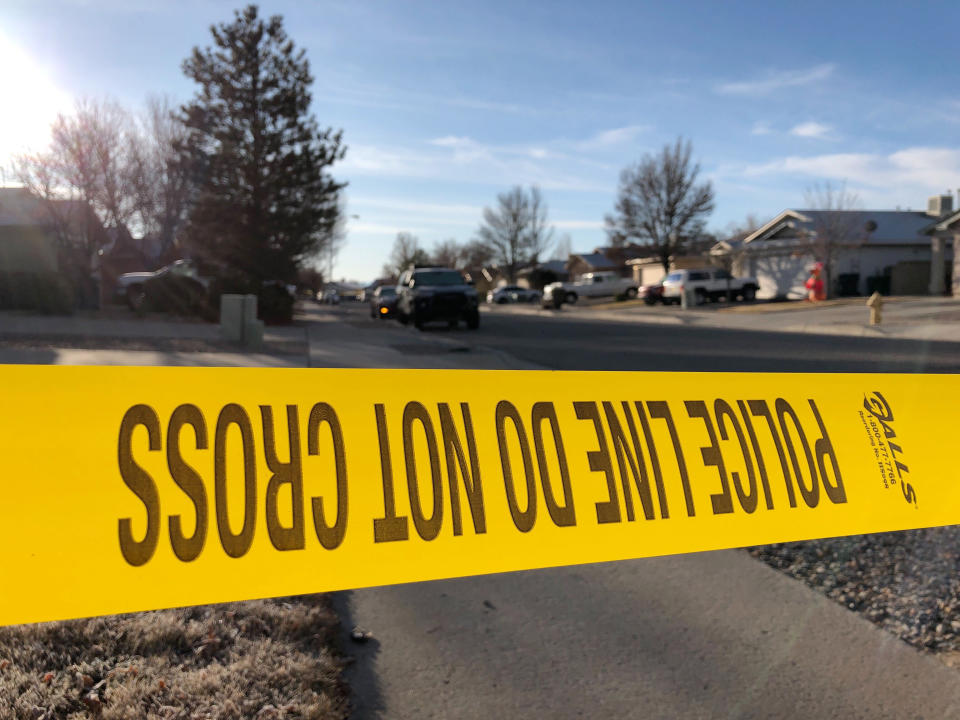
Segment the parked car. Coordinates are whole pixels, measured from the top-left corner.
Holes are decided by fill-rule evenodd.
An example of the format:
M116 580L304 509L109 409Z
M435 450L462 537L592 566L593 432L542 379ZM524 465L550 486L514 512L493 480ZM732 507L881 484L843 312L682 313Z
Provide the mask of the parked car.
M423 329L425 323L433 321L445 321L452 328L461 320L465 321L469 329L477 329L480 321L477 292L458 270L442 267L420 267L414 266L403 272L397 284L397 317L404 324L411 322L419 329Z
M563 293L562 301L573 304L581 297L616 297L623 296L631 299L638 296L638 284L631 278L623 278L613 271L586 273L573 283L553 283L544 288L544 303L548 304L547 292L551 295L549 302L553 302L553 294Z
M733 277L728 271L718 268L677 270L669 273L663 281L662 303L667 304L673 303L680 304L684 290L692 290L696 304L703 304L708 301L715 302L725 297L747 301L754 301L759 285L755 277Z
M639 287L638 297L642 298L646 305L651 305L651 306L659 302L663 302L663 295L664 287L662 283L653 283L655 284L646 285Z
M512 302L527 302L531 303L539 301L541 295L537 290L513 285L507 285L495 289L488 292L486 299L488 303L504 304Z
M114 300L121 302L125 302L134 310L140 310L148 298L147 285L150 281L151 295L158 297L165 294L165 289L169 289L176 296L175 286L179 285L189 289L188 292L202 296L210 285L211 279L200 275L195 264L190 259L181 259L152 272L138 272L124 273L118 277L114 289Z
M395 287L383 285L378 287L369 293L370 317L385 319L396 316L397 295Z

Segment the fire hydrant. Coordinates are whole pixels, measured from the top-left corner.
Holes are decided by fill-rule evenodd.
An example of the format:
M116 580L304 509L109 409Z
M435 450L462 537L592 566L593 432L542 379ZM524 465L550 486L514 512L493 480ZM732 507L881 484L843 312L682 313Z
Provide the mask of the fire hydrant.
M867 300L866 305L870 310L870 325L881 325L882 315L883 296L878 292L874 292Z

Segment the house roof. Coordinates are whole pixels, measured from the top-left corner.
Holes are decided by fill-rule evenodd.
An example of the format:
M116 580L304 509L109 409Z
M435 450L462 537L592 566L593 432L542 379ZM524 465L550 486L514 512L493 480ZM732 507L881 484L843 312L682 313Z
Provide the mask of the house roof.
M606 268L615 267L617 264L603 253L593 252L595 253L579 254L575 254L571 255L571 259L578 259L591 267L598 268Z
M70 224L80 221L93 213L89 205L80 200L60 199L50 200L49 205L24 187L12 187L10 188L0 188L0 226L11 226L34 225L48 226L52 224L50 204L58 217Z
M744 239L744 245L769 239L784 228L799 229L814 233L819 225L840 213L849 219L851 228L856 232L861 232L866 243L875 244L893 244L912 243L923 244L927 242L922 233L929 226L931 218L926 213L918 211L862 210L838 211L834 210L786 209L769 222ZM871 220L876 225L875 229L869 232L865 229Z

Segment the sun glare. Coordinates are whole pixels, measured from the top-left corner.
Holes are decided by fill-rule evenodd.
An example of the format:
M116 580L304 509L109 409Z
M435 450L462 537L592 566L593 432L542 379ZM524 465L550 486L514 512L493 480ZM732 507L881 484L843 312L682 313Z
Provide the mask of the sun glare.
M5 69L0 75L0 95L3 99L3 108L0 112L0 167L8 168L13 156L18 153L42 149L48 144L50 126L58 112L68 111L72 104L70 95L57 87L39 60L39 53L29 53L5 36L0 33L0 66Z

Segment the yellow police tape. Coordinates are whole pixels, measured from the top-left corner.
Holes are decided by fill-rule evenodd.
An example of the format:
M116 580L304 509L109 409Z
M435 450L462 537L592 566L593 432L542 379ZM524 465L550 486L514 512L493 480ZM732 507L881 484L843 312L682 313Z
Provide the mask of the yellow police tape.
M960 401L960 377L940 375L669 373L411 370L59 367L2 366L0 378L0 625L715 549L782 541L943 525L960 521L954 416Z

